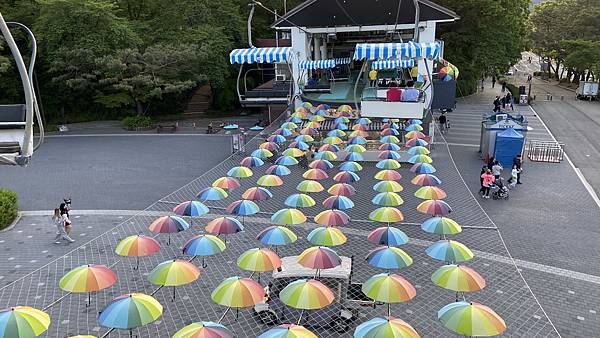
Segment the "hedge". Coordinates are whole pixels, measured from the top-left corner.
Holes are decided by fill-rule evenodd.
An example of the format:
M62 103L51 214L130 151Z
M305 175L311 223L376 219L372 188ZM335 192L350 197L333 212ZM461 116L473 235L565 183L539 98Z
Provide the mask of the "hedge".
M17 196L15 192L8 189L0 189L0 230L5 228L10 225L17 215L18 207Z

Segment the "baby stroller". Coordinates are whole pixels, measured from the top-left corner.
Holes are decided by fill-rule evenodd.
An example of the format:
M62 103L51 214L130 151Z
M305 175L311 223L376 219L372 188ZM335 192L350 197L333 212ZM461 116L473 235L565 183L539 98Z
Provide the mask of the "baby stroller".
M503 178L500 178L494 182L491 188L492 192L492 197L494 200L501 199L508 199L509 197L509 191L508 187L505 186L503 182Z

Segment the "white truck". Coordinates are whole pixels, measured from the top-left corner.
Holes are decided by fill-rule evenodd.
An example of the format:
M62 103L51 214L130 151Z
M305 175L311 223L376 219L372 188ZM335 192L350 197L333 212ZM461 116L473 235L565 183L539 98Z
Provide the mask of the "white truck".
M590 100L590 101L594 99L598 96L599 88L599 82L585 81L581 81L579 84L578 88L576 90L576 98L579 99L586 99Z

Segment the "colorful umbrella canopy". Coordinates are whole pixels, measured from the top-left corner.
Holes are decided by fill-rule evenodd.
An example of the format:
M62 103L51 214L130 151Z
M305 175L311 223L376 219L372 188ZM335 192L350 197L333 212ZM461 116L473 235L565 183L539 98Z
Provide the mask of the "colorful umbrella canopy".
M229 217L220 217L214 219L208 223L205 227L206 231L212 234L222 235L234 234L240 232L244 230L244 226L237 219Z
M460 225L452 219L444 217L434 217L425 221L421 226L422 230L426 232L434 234L447 235L452 235L460 233L462 229Z
M397 181L401 179L402 178L401 174L394 170L386 169L387 170L382 170L375 174L374 178L378 180L393 181Z
M374 275L364 282L361 288L363 293L368 297L376 301L387 303L396 303L409 301L416 296L416 290L412 284L404 278L396 274L394 274L387 272L389 273L382 273Z
M381 246L369 252L366 258L367 262L371 265L378 268L385 269L398 269L410 266L413 262L412 258L403 250L397 247L385 246Z
M212 187L217 187L226 190L232 190L237 188L240 187L240 183L236 178L232 177L222 177L217 179L212 183Z
M257 184L261 186L269 187L280 186L283 184L283 180L278 176L273 174L262 175L257 181Z
M364 158L360 153L354 152L350 152L349 154L348 152L344 158L344 161L363 161L364 159Z
M287 225L291 225L300 224L306 222L306 216L298 209L289 208L287 209L281 209L271 216L272 221L278 224Z
M13 337L17 338L34 337L39 336L49 329L51 321L48 314L38 309L26 306L16 306L14 307L6 308L0 310L0 337L6 338Z
M269 158L275 155L268 149L263 149L259 148L259 149L254 150L251 154L252 157L261 158L259 159Z
M362 153L366 151L366 149L364 146L357 144L349 144L345 149L346 152L353 152Z
M393 143L397 144L400 143L400 142L399 138L393 135L386 135L382 137L381 137L379 141L381 143Z
M367 131L359 130L355 130L351 132L349 136L352 137L360 137L365 138L369 136L368 132Z
M376 205L385 206L387 207L398 206L404 203L403 199L397 193L391 192L383 192L378 194L372 199L372 203Z
M334 195L327 198L322 202L323 206L329 209L333 209L344 210L349 209L354 207L354 204L351 199L345 196L341 195Z
M346 132L342 131L344 130L336 129L332 129L327 133L327 137L337 137L339 138L344 137L346 136Z
M293 135L293 131L288 129L278 128L280 129L277 129L271 134L274 135L286 137L291 136Z
M386 159L378 162L377 161L376 167L379 169L398 169L402 166L400 164L397 160L391 159Z
M337 156L334 152L330 151L321 151L314 154L314 158L320 160L326 160L331 161L337 159Z
M80 266L71 270L62 277L59 282L59 287L64 291L76 293L87 293L99 291L112 286L117 280L117 274L104 265L93 265L89 264Z
M331 195L336 195L351 196L356 194L356 192L355 188L348 184L344 183L338 183L333 185L326 191Z
M195 322L182 328L175 333L171 338L234 338L234 335L231 331L221 324L208 321L204 321L200 322Z
M433 165L426 163L415 163L409 170L417 174L428 174L435 173L436 171L435 167Z
M200 274L200 269L193 264L186 260L175 259L163 262L157 265L148 275L148 280L151 284L166 286L179 286L191 283L199 278Z
M272 328L258 336L258 338L318 338L316 335L302 326L293 324L283 324L276 327Z
M378 338L382 337L399 338L420 338L420 336L414 328L403 320L392 317L376 317L357 326L354 333L354 338Z
M237 200L228 205L225 212L236 215L245 216L252 215L257 213L261 210L256 203L250 200Z
M321 115L315 115L311 116L309 120L312 122L321 122L325 120L325 117Z
M197 194L197 198L198 198L202 201L214 201L221 200L228 197L228 193L224 190L222 188L216 187L210 187L202 190Z
M333 178L333 180L339 183L351 183L356 182L360 180L360 177L355 173L351 171L341 171L336 174Z
M264 142L259 145L259 149L265 149L270 151L273 152L277 151L279 148L279 147L276 143L272 142Z
M348 144L358 144L363 145L367 143L367 141L365 137L357 136L353 137L352 137L348 140Z
M428 146L429 144L428 142L422 139L418 138L412 138L414 139L409 139L405 144L406 147L421 146Z
M420 125L416 124L411 124L405 128L405 131L422 131L423 129L424 128Z
M472 302L461 301L448 304L438 311L438 318L445 327L456 333L466 336L474 336L483 337L501 335L506 329L506 325L503 319L495 312L490 308L484 305Z
M258 167L264 165L264 161L257 157L249 156L244 158L240 161L240 165L246 167Z
M421 139L426 138L426 135L419 131L410 131L406 133L405 136L408 139L412 139L416 138Z
M271 135L266 139L268 142L283 143L286 141L285 137L281 135Z
M430 154L430 150L428 148L421 146L417 146L409 148L408 153L412 155L428 155Z
M295 157L299 157L304 156L305 152L297 148L288 148L282 152L282 155L287 156Z
M369 219L379 222L388 223L401 222L404 218L402 212L396 208L392 207L381 207L376 209L369 214Z
M321 126L318 122L314 121L309 122L304 124L304 129L317 129L321 128Z
M210 256L218 254L224 251L226 247L225 243L219 238L213 235L205 234L200 234L202 235L197 235L189 239L185 244L183 248L183 253L187 255L194 256Z
M334 136L329 136L324 139L323 139L322 143L327 144L331 144L335 145L342 144L343 142L343 141L340 137Z
M260 201L264 201L269 199L273 197L272 193L267 189L263 187L252 187L248 189L242 194L242 198L248 200Z
M282 263L278 255L273 251L267 248L254 248L246 251L239 256L237 260L237 264L240 268L248 271L259 272L274 271L280 268Z
M418 198L423 199L440 200L445 198L448 196L447 195L444 190L438 187L434 186L422 186L415 192L414 196Z
M310 169L303 173L303 178L311 180L323 180L328 178L327 174L324 170L320 169Z
M417 211L434 216L444 216L449 214L452 210L450 206L445 202L441 200L427 200L420 203L417 207Z
M346 243L347 239L345 235L338 228L330 227L319 227L312 230L307 236L307 240L314 245L323 246L337 246Z
M404 232L399 229L392 227L386 226L388 227L381 227L377 228L369 233L367 238L369 242L379 245L394 246L399 246L408 243L408 236Z
M298 128L298 125L292 122L285 122L281 124L281 128L286 129L294 129Z
M293 148L298 149L302 151L305 151L310 149L310 145L302 141L293 141L295 142L291 142L288 146L288 148ZM305 137L309 137L311 136L304 135L300 135L298 136Z
M311 180L304 180L299 183L296 188L298 191L306 193L315 193L323 191L324 189L322 185L319 182Z
M347 130L349 129L347 124L342 123L338 122L335 122L333 125L333 127L339 130Z
M319 133L319 131L313 127L314 128L308 127L301 129L299 133L302 135L313 136L318 135ZM303 139L304 142L313 142L314 140L313 138L312 141L309 141L309 139ZM318 123L317 124L318 126Z
M137 257L144 256L148 256L154 254L160 250L160 246L158 242L153 238L142 235L133 235L127 237L120 241L115 249L115 253L121 256Z
M163 216L158 218L149 225L149 230L155 233L175 233L183 231L188 229L189 225L183 218L176 216Z
M418 119L412 119L408 122L411 124L416 124L421 125L423 123L422 120Z
M339 255L333 250L327 247L323 246L313 246L303 251L297 258L297 262L301 265L307 268L314 269L329 269L341 265L341 259Z
M280 157L276 159L275 164L289 166L298 164L299 162L295 157L289 156L287 156L283 155L285 156L280 156Z
M323 144L318 148L318 152L326 152L324 151L335 152L333 153L340 151L340 149L338 146L330 144ZM326 155L329 156L329 155L330 154Z
M387 150L392 151L400 151L401 149L402 148L398 145L393 143L383 143L385 144L381 144L378 148L379 151L383 151Z
M400 135L400 133L397 129L391 128L384 128L380 133L381 136L396 136Z
M343 162L339 167L339 169L343 171L356 172L360 171L363 169L362 165L354 161L345 161L347 162Z
M266 170L266 174L280 176L285 176L290 174L291 172L291 170L285 166L281 165L272 165Z
M441 184L442 183L440 179L436 176L431 174L420 174L416 176L411 180L412 185L413 184L419 186L437 186Z
M227 173L228 176L233 177L240 178L244 178L251 177L253 174L252 170L247 167L243 166L238 166L230 169Z
M122 295L113 299L111 303L101 312L97 322L101 325L107 327L119 329L131 329L151 323L158 319L162 315L163 309L162 305L153 297L142 293L132 293Z
M381 181L377 183L373 186L373 190L377 191L378 192L393 192L395 193L400 192L404 189L403 188L398 182L389 180L384 180L386 181Z
M174 213L180 216L200 216L205 214L209 212L209 209L202 203L198 201L187 201L177 205L177 206L172 209Z
M302 142L306 144L307 143L309 143L314 142L314 138L309 134L306 134L301 132L301 135L296 136L294 140L299 143ZM304 128L303 130L305 130ZM310 130L309 128L308 130Z
M220 305L233 308L241 308L253 306L264 300L265 292L263 287L255 281L249 278L244 278L237 276L225 278L213 291L211 297L214 302Z
M426 163L430 164L434 161L427 155L414 155L407 161L412 164L419 163Z
M297 240L296 234L291 230L286 227L282 226L269 226L260 232L257 236L257 238L263 245L276 246L291 244Z
M398 152L390 150L383 150L385 151L380 151L378 155L378 158L382 160L385 159L389 159L398 160L402 157L401 156Z
M299 309L308 310L320 309L329 305L334 301L334 294L329 288L319 281L314 279L302 279L291 282L279 293L280 300L285 304L291 307Z
M451 265L445 265L437 269L432 275L431 279L434 284L443 288L457 292L469 292L478 291L484 288L486 285L485 279L481 275L471 268L461 265L449 264Z
M313 198L308 195L301 193L291 195L287 198L284 203L285 205L294 208L300 208L311 207L315 205L316 203Z
M356 124L363 125L371 124L373 122L368 118L361 117L363 118L358 118L355 122Z
M345 124L350 122L350 119L349 118L344 116L341 116L337 118L334 121L337 123L341 123Z
M358 124L354 124L352 127L352 130L358 130L367 131L369 128L365 125Z
M450 240L441 240L435 243L434 243L426 249L427 255L435 259L449 263L460 263L468 261L473 258L473 253L468 247L461 243L456 241Z
M340 210L334 210L327 210L323 211L316 215L314 219L316 223L323 225L332 226L336 226L345 225L349 223L350 219L348 215L344 212Z

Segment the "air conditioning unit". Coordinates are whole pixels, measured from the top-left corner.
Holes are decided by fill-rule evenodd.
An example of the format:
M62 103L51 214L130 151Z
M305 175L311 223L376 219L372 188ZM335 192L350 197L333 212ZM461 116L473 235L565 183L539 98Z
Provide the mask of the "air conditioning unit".
M276 74L275 80L278 82L285 82L286 80L286 74Z

